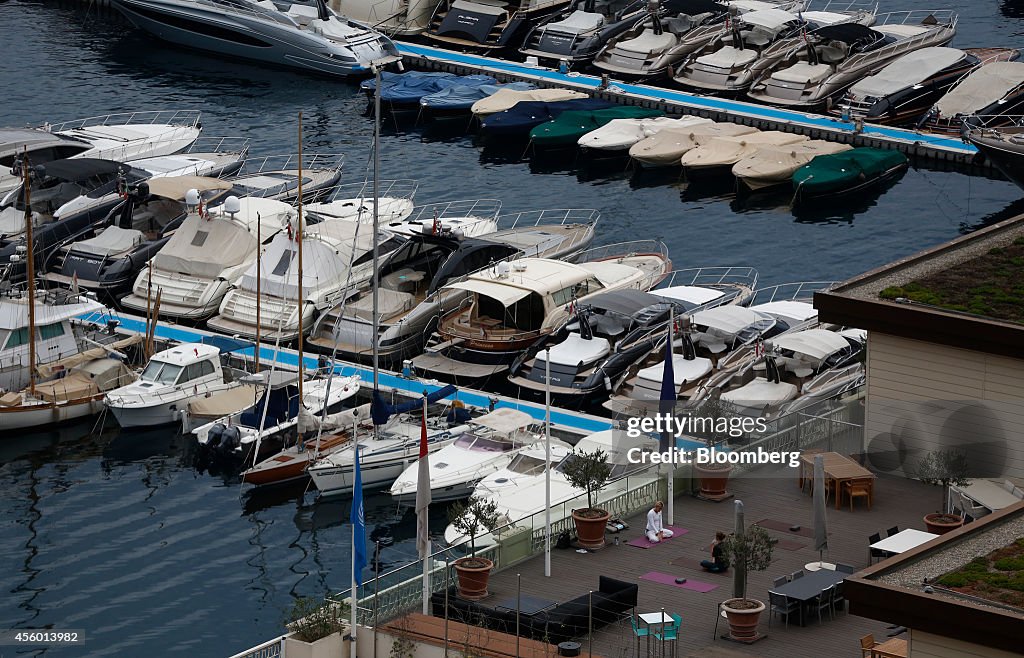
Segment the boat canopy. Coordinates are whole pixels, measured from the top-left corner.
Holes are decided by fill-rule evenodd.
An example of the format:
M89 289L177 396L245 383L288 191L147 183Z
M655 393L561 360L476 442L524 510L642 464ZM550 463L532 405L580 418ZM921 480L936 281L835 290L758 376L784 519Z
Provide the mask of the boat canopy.
M719 332L734 335L765 317L761 314L748 308L735 305L724 305L693 314L691 319L694 324L714 329Z
M528 296L532 291L514 286L473 279L469 279L464 281L451 284L445 287L463 290L488 297L497 301L507 308L518 301Z
M151 196L156 196L178 201L184 201L188 190L195 189L200 192L219 190L228 190L232 187L231 183L217 178L194 176L171 176L153 178L147 182Z
M772 341L775 348L805 355L811 358L821 360L842 349L850 348L850 344L846 339L837 333L822 329L812 329L788 335L779 336Z
M75 182L85 181L93 177L116 174L123 165L115 161L92 158L76 158L72 159L56 160L41 165L44 169L46 177L56 178L61 180Z
M69 145L88 150L92 148L91 144L82 140L45 131L40 129L24 128L0 128L0 158L12 157L21 153L26 148L31 151L43 148L51 148Z
M635 289L615 290L599 293L591 296L582 304L587 307L626 315L630 315L648 307L664 303L663 299L655 295Z
M374 391L371 407L371 416L375 425L385 425L391 416L423 408L424 398L416 398L397 405L388 403L384 400L378 391ZM450 384L424 396L428 405L445 398L449 397L457 392L457 388Z
M528 426L536 422L533 417L526 413L515 409L505 407L497 409L485 415L471 421L473 425L479 426L490 429L498 433L507 434Z
M706 13L717 14L725 14L728 10L728 6L719 3L712 0L666 0L662 4L662 8L667 15L684 14L690 16L695 16Z
M762 27L768 30L777 30L789 23L798 21L797 16L780 9L764 9L743 14L740 20L744 23L755 26Z
M217 348L220 352L225 354L245 349L254 348L254 342L218 335L210 335L208 336L203 336L199 343Z
M897 92L924 81L964 58L966 54L959 49L944 47L930 47L908 53L890 64L877 73L854 84L849 91L858 98L880 98Z
M705 304L714 300L724 295L723 291L711 288L707 288L698 286L672 286L651 291L654 295L680 301L697 306Z
M858 43L870 43L882 39L885 35L878 31L858 23L842 23L831 25L827 25L814 30L810 34L822 40L833 40L842 42L850 45Z
M95 301L84 298L79 302L53 305L36 302L35 307L35 323L37 327L52 324L87 314L104 310L104 306ZM28 326L28 306L27 299L19 300L0 300L0 330L13 330Z
M994 103L1004 97L1008 91L1024 83L1024 62L994 62L979 68L959 83L948 93L935 104L941 116L950 117L974 113Z
M122 254L132 250L144 241L144 234L139 230L122 228L116 225L111 225L92 238L73 243L73 251L88 254L99 257L108 257L118 254Z

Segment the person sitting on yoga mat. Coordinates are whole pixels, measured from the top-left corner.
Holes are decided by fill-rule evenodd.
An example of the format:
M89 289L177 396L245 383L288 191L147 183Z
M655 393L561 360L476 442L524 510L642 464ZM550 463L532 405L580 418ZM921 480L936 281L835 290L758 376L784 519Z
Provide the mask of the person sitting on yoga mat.
M653 543L659 543L664 539L672 537L674 533L672 530L664 528L663 524L662 513L663 505L661 501L657 501L652 509L648 512L647 517L646 536L649 541Z
M710 546L713 560L704 560L699 564L707 571L714 573L720 573L728 570L728 562L725 558L724 551L722 544L725 538L725 533L720 531L716 533L715 539Z

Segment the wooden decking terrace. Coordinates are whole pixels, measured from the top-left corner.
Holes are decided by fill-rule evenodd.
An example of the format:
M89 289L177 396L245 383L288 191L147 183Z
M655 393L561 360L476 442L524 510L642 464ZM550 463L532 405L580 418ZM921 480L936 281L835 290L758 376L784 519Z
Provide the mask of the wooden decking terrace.
M767 637L749 646L718 638L714 631L719 602L732 597L732 570L722 575L702 571L698 562L709 557L708 547L716 530L731 532L734 520L733 500L717 503L704 501L688 495L676 498L674 525L689 531L649 550L627 545L627 541L643 536L644 514L627 520L631 527L622 533L617 547L608 534L609 546L597 552L580 554L572 550L552 550L552 577L545 578L543 554L491 576L490 595L482 604L516 595L517 575L521 576L522 593L562 602L597 589L599 574L639 584L639 613L665 611L683 617L676 653L683 656L762 656L788 658L799 656L859 656L859 638L871 632L881 642L891 631L882 623L839 612L833 621L825 613L821 625L813 613L803 628L793 618L787 630L782 617L776 616L768 630L768 611L762 612L759 632ZM868 538L873 533L885 534L887 527L924 529L922 515L936 510L941 496L938 488L900 477L879 475L871 511L859 500L852 513L847 502L838 512L832 503L828 507L829 545L825 560L865 567L869 562ZM747 526L765 518L813 529L812 497L797 486L796 469L776 468L772 470L761 469L730 481L729 489L744 505ZM771 530L769 534L788 543L776 546L771 567L767 571L750 573L747 595L767 603L771 581L818 559L811 537ZM628 620L596 631L591 640L580 638L585 657L592 645L594 654L616 658L636 655L636 641ZM640 579L647 572L659 572L719 586L711 592L702 593ZM726 620L721 619L717 635L727 632Z

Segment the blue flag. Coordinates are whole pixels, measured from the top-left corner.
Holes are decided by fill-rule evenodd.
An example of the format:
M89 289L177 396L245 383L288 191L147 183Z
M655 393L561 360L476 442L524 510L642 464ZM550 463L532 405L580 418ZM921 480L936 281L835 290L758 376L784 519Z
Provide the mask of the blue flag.
M670 327L668 339L667 339L662 383L659 407L659 414L670 414L674 411L677 395L674 380L673 347L673 328ZM666 427L661 435L659 448L661 452L666 452L673 446L672 431Z
M360 466L357 452L354 462L354 476L353 495L351 511L351 521L353 529L353 576L357 585L362 585L362 572L368 565L364 508Z

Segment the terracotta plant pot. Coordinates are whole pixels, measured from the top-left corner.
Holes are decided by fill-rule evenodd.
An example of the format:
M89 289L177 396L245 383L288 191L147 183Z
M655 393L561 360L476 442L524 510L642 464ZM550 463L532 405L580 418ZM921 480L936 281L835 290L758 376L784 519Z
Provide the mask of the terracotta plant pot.
M924 516L924 520L928 532L935 534L944 534L964 525L964 519L958 515L952 514L947 514L933 513Z
M458 586L458 597L469 600L479 600L488 596L488 589L489 575L493 567L493 562L489 559L478 557L466 557L457 559L453 564L457 574Z
M731 638L741 642L752 642L759 638L757 631L760 615L766 608L765 603L752 599L746 599L747 603L756 605L750 609L734 608L729 604L743 604L744 599L734 598L725 601L722 605L728 620Z
M694 465L694 470L700 482L700 494L706 497L714 498L728 495L726 490L729 477L732 467L728 465L724 466Z
M610 515L606 510L584 508L579 510L573 510L572 517L575 523L579 545L584 548L593 550L602 548L605 544L605 532Z

